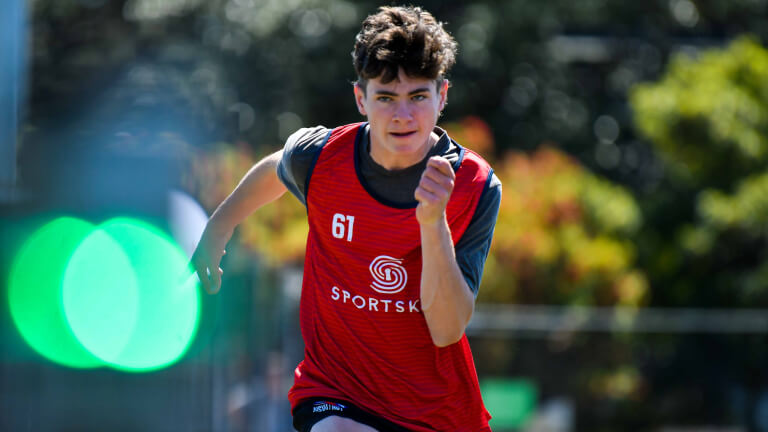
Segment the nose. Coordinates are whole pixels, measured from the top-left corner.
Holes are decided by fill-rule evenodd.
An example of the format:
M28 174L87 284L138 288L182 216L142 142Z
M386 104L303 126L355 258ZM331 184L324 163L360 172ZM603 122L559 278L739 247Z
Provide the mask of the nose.
M408 101L400 101L396 103L393 119L396 120L409 120L413 118L410 105Z

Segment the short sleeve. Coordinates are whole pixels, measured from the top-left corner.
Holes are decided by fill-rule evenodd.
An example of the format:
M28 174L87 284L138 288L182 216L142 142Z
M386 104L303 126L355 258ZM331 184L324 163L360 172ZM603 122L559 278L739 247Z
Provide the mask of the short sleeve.
M457 263L470 289L477 296L485 262L488 255L495 227L501 200L502 184L492 171L490 171L487 184L468 227L455 246Z
M290 192L306 206L306 186L310 172L331 131L331 130L322 126L310 128L302 128L293 133L286 141L283 152L282 158L278 165L277 170L278 177Z

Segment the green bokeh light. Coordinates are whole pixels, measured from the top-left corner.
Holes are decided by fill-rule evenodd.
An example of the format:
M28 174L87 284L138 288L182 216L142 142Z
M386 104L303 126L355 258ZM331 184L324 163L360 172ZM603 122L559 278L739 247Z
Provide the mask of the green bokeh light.
M129 260L120 244L102 229L96 229L86 237L72 255L64 275L62 289L64 311L70 327L82 345L93 354L108 363L112 363L121 353L130 339L138 318L139 291L137 278Z
M59 218L35 232L20 249L12 265L9 283L9 298L12 317L23 338L38 352L50 360L69 367L84 368L106 365L123 371L142 372L166 367L177 361L186 352L196 333L199 319L200 297L196 278L184 277L191 274L186 256L170 238L148 223L128 218L112 219L97 227L75 218Z
M183 278L187 272L187 258L179 248L161 232L147 223L126 218L116 218L103 224L86 239L73 257L64 281L65 311L75 333L86 348L113 367L129 371L146 371L164 367L178 360L187 349L197 329L199 310L199 293L195 278ZM111 238L121 247L128 262L123 262L103 238Z
M69 367L80 368L98 367L103 362L84 349L70 329L63 311L61 289L62 277L71 256L80 243L95 228L91 224L74 218L62 217L49 222L29 237L17 254L11 267L9 278L9 305L12 318L23 339L38 353L55 362Z

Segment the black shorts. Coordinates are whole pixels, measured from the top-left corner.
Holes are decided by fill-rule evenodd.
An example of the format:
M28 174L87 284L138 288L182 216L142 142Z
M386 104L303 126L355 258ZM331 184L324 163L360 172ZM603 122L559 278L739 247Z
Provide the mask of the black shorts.
M408 429L404 428L385 419L373 415L346 401L329 398L311 398L303 401L293 410L293 425L296 430L300 432L309 432L314 425L320 421L330 416L337 416L351 419L358 422L372 427L381 432L409 432Z

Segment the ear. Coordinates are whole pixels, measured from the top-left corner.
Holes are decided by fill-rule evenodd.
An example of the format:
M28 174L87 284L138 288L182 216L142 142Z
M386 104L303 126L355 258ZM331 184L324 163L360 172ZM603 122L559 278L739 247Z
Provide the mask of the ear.
M364 103L365 101L365 95L363 91L358 84L354 84L353 87L355 100L359 113L364 116L367 116Z
M439 90L439 111L442 112L447 102L447 94L450 83L446 78L442 82L441 87Z

